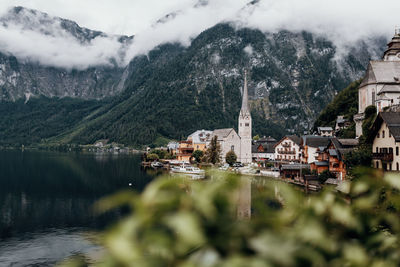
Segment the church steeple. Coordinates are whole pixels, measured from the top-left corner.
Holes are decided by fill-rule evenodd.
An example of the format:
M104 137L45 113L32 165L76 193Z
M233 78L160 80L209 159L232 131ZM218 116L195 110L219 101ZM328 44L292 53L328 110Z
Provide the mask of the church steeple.
M385 61L400 61L400 28L397 28L396 26L395 33L395 34L391 41L388 43L388 47L384 54L383 59Z
M244 79L244 83L242 99L242 103L241 112L243 113L247 113L249 111L248 102L248 95L247 78L247 72L245 69Z
M240 150L239 161L246 164L252 162L251 146L252 136L252 120L249 107L248 100L247 72L245 70L244 77L244 81L242 99L242 105L239 116L238 123L238 133L240 137L241 141Z

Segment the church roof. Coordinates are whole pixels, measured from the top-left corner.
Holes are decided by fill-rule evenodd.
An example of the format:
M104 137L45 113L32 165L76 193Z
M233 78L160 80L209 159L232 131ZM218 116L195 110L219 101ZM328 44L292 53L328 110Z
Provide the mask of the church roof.
M329 143L331 138L329 137L318 136L312 135L306 135L302 137L302 145L305 146L316 148L321 147L326 147Z
M380 90L379 94L386 93L400 93L400 84L387 84Z
M396 84L400 85L400 61L371 61L368 67L366 75L361 83L360 88L366 85L371 84Z
M215 129L210 136L209 139L210 141L214 136L218 136L218 140L222 140L227 137L228 137L231 132L236 130L232 129L234 128L226 128L224 129Z

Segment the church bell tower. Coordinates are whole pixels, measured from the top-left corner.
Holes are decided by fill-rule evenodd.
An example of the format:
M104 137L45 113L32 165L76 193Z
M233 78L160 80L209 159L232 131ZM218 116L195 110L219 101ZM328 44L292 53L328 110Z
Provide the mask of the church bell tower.
M252 162L252 153L251 149L252 145L252 120L248 103L248 98L247 77L247 73L245 70L245 75L243 91L242 98L242 105L239 116L238 123L239 123L238 128L238 133L240 137L241 141L240 153L239 157L239 161L246 164Z

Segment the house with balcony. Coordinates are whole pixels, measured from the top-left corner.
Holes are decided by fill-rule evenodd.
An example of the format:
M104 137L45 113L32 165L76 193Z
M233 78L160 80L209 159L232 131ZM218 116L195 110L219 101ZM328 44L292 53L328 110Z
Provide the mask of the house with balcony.
M370 135L368 139L372 144L373 166L378 169L382 169L385 171L400 171L400 166L399 168L400 160L399 150L400 144L400 112L382 112L378 114L378 115L371 129Z
M280 141L276 143L274 147L275 153L275 159L276 161L285 162L300 162L301 155L300 146L301 141L300 137L299 137L295 135L288 135L284 137L280 140Z
M212 131L206 130L198 130L188 136L187 141L192 141L194 150L200 150L204 152L206 150L206 146L207 140L212 134Z
M358 139L341 139L333 137L329 139L329 144L325 147L319 147L317 150L318 156L316 161L310 164L311 170L317 172L317 174L321 174L324 171L328 171L334 174L338 181L342 181L346 179L347 174L347 170L346 166L345 161L346 154L354 150L358 145Z
M184 141L180 141L176 156L178 161L185 162L189 163L191 158L194 151L193 142L192 140L188 140Z

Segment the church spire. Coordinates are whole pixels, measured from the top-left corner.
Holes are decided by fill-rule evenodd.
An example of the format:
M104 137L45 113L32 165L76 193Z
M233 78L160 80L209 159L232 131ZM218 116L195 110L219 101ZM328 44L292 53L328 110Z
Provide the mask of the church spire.
M242 100L242 104L241 111L243 114L249 111L248 102L248 95L247 78L247 72L245 69L245 75L243 91Z

